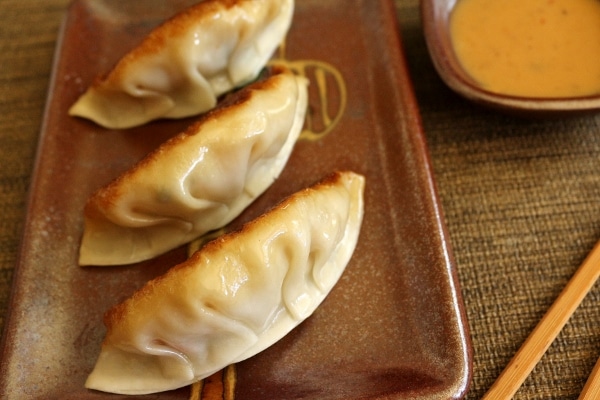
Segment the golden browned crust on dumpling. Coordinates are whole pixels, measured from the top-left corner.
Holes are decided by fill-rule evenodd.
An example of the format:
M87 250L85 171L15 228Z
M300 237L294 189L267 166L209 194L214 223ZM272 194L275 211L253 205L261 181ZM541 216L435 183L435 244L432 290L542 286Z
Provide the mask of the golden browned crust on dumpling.
M206 244L203 248L202 253L218 252L225 242L229 240L233 237L254 229L254 226L261 225L266 218L270 218L269 213L278 209L285 209L291 204L299 200L304 197L308 197L311 192L318 191L327 187L337 186L344 175L351 172L341 171L336 171L326 176L316 183L309 187L301 190L289 196L274 206L267 212L264 213L253 220L248 222L237 230L223 235L216 239ZM196 252L187 262L193 263L194 257L201 256L200 252Z
M270 219L278 217L273 215L279 210L285 209L296 202L301 202L303 198L310 197L310 193L339 185L346 175L355 173L348 171L337 171L328 175L310 187L301 190L289 196L255 219L246 223L240 229L225 234L209 242L185 261L173 267L164 274L147 282L144 286L134 293L130 298L108 310L104 316L104 324L110 332L112 325L117 325L122 320L127 319L134 310L128 304L133 303L142 308L141 302L163 292L166 294L176 287L187 269L191 275L202 258L211 259L215 254L220 253L223 247L238 236L250 234L264 224L269 224Z
M197 4L187 8L168 19L155 28L143 39L141 43L121 58L111 71L95 80L91 86L96 88L104 81L108 79L120 79L121 74L127 74L127 69L129 65L134 63L139 59L154 54L158 53L167 46L167 42L169 38L177 37L183 35L190 25L199 23L203 20L211 19L216 13L222 10L226 10L253 0L204 0Z
M227 118L228 114L233 113L245 103L250 101L254 93L274 87L278 84L277 76L283 74L289 74L293 73L285 66L274 66L268 68L266 76L262 79L231 94L225 99L214 109L208 112L200 117L184 131L169 139L156 149L148 154L131 168L105 186L96 191L88 200L85 206L84 212L86 216L91 217L98 214L98 210L109 208L108 206L114 204L118 198L122 196L120 189L123 187L120 182L128 180L140 170L144 169L146 165L152 163L159 154L163 153L185 141L190 137L197 134L201 131L200 127L208 122L212 120L216 121L222 118ZM233 3L237 0L229 0Z

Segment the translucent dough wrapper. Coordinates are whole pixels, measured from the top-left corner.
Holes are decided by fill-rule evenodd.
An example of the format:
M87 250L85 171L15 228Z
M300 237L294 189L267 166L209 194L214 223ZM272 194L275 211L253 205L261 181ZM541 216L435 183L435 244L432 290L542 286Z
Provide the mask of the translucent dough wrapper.
M164 275L149 282L131 297L107 312L105 319L107 333L97 362L86 383L87 388L122 394L143 394L180 388L208 376L228 365L251 357L279 340L314 312L339 279L352 256L358 239L364 211L363 201L364 177L352 172L337 172L312 187L292 195L270 211L246 225L239 231L225 235L207 244L185 262L174 267Z
M129 264L152 258L197 238L210 231L224 226L237 216L273 183L286 165L303 126L307 105L307 80L282 67L272 67L270 76L235 93L217 109L207 114L186 131L170 139L128 171L92 195L84 208L84 231L80 248L79 265L116 265Z
M199 114L214 108L219 96L255 79L287 34L292 20L294 4L293 0L205 0L173 17L154 30L135 48L123 57L105 77L97 79L69 110L69 115L87 118L106 128L119 129L141 125L158 118L180 118Z

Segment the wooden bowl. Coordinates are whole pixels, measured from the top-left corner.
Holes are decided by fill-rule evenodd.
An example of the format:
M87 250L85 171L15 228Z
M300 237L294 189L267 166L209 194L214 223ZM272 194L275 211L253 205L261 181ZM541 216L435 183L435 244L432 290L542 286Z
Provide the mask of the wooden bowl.
M462 67L454 51L450 35L450 19L452 11L458 0L421 0L421 16L424 33L429 52L436 70L447 85L457 93L478 104L514 114L519 114L527 116L558 116L593 112L600 111L600 95L554 98L523 97L493 93L482 88Z

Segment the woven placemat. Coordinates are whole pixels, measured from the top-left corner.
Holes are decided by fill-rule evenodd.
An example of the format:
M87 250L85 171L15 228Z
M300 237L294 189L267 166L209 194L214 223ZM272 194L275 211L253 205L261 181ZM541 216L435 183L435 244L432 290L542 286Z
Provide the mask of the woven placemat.
M27 195L51 70L55 42L57 37L58 28L68 0L43 2L14 0L3 0L0 4L0 12L3 20L0 26L0 161L0 213L1 217L0 232L0 322L4 321L13 269L16 259L24 221Z
M555 120L522 120L479 108L456 95L443 84L431 64L422 34L417 0L395 0L408 63L420 107L437 184L444 211L468 316L473 346L473 381L467 399L478 399L484 394L556 297L600 236L600 116L592 116ZM8 294L25 215L25 204L47 90L57 30L68 0L4 0L0 5L4 21L0 26L0 148L0 210L2 217L0 228L0 323L7 309ZM517 394L516 399L576 399L600 352L600 289L597 285L586 299Z
M429 58L422 33L416 2L396 0L405 50L420 107L435 174L456 261L470 325L474 354L474 376L468 399L481 398L555 299L600 236L600 117L594 116L552 120L527 120L499 114L474 105L449 90L439 78ZM576 399L600 354L600 288L597 284L517 394L515 399Z

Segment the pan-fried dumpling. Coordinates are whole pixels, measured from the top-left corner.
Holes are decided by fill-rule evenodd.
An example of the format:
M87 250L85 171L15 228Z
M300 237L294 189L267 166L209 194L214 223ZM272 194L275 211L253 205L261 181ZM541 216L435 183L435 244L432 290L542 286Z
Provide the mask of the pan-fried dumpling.
M204 116L184 132L170 139L118 178L92 195L85 206L84 215L85 222L79 261L80 265L108 265L129 264L149 259L188 242L210 231L224 226L237 216L273 183L285 166L303 126L307 105L307 79L294 74L284 67L272 67L270 76L254 83L235 93L217 108Z
M217 97L256 78L285 37L291 24L294 5L293 0L205 0L173 17L151 32L140 45L123 57L106 77L96 80L71 108L68 114L90 119L105 127L116 129L137 126L159 118L180 118L200 114L216 106Z
M246 225L239 231L224 235L207 244L185 262L172 268L164 275L149 282L131 297L107 312L104 319L107 331L98 360L86 383L87 388L122 394L143 394L179 388L204 378L228 365L249 358L273 344L312 314L337 282L354 252L363 218L364 177L352 172L337 172L312 187L292 195L270 211Z

